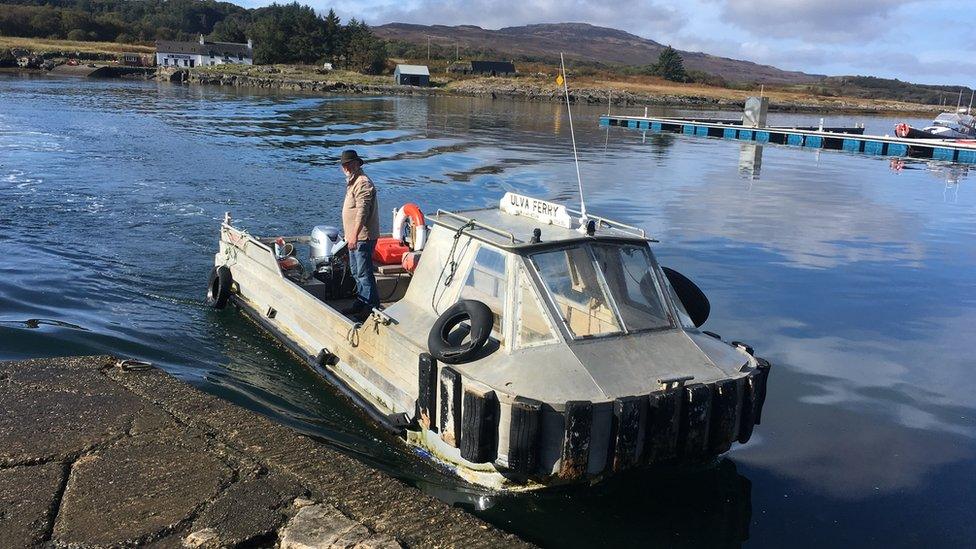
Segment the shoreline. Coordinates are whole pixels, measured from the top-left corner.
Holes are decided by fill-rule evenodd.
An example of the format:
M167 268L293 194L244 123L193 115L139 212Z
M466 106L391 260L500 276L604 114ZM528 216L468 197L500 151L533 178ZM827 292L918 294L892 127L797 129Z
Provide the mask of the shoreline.
M337 78L298 78L273 74L263 75L241 74L227 71L202 69L186 70L157 70L156 79L193 85L223 86L294 91L372 95L452 97L468 97L517 100L536 102L565 103L565 98L561 89L518 78L493 77L461 80L437 87L422 87L366 82L354 82ZM611 88L581 87L569 90L571 104L608 105L608 96L613 107L665 107L742 112L745 98L651 93ZM869 100L879 104L868 104L854 98L832 98L817 102L772 100L769 108L770 112L841 114L910 115L932 116L942 111L940 106Z
M337 78L324 74L299 78L270 72L260 75L244 74L222 70L158 68L144 79L177 84L307 92L325 94L346 94L382 96L464 97L550 103L565 103L563 92L554 86L544 85L537 80L498 77L466 79L431 87L406 86L382 83L378 77ZM711 97L702 95L633 91L611 87L580 86L569 90L570 100L573 105L608 105L608 95L611 107L668 107L695 110L709 110L741 112L744 106L744 97ZM905 115L931 117L943 111L942 106L840 97L814 101L773 99L768 111L782 113L824 114ZM0 68L0 74L21 74L67 76L66 71L59 74L60 65L52 71L11 67ZM117 65L104 65L110 67L125 68ZM726 90L732 94L738 90ZM719 93L725 89L715 88Z

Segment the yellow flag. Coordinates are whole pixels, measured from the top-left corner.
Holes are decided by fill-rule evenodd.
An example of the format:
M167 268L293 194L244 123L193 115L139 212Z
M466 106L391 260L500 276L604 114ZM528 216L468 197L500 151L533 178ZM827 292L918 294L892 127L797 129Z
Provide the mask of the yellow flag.
M558 86L562 86L564 82L564 80L562 74L559 74L556 79L556 83Z

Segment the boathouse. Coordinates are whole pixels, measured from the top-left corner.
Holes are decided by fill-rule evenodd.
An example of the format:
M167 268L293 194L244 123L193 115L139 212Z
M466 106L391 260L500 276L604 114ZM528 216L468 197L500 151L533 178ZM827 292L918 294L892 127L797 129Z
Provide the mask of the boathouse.
M199 66L211 66L225 64L242 64L249 65L253 64L253 45L250 39L245 43L211 42L205 40L202 34L197 42L184 42L160 40L156 41L156 66L165 67L170 66L191 68Z
M430 85L430 74L427 66L415 65L398 64L395 69L394 74L394 81L399 85L423 86L425 87Z

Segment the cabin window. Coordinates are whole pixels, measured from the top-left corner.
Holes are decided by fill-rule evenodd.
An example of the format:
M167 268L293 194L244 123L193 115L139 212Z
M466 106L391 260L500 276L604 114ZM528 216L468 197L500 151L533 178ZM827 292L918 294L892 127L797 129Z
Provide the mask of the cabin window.
M617 307L618 312L627 330L634 331L672 327L672 322L647 247L634 245L594 244L592 248L599 267Z
M564 323L572 334L577 337L588 337L616 333L622 331L608 294L598 275L595 262L587 246L578 246L571 248L534 254L532 260L552 297Z
M519 268L519 274L517 312L514 316L517 322L516 331L517 336L516 345L521 348L551 343L556 341L556 337L542 306L530 281L527 274L523 268Z
M582 338L616 333L669 328L675 326L648 249L644 245L596 243L534 254L532 259L566 326L573 336Z
M505 256L499 251L486 247L479 247L467 277L459 295L460 299L471 299L483 302L491 309L494 317L493 335L500 340L503 332L503 314L505 306L507 278Z

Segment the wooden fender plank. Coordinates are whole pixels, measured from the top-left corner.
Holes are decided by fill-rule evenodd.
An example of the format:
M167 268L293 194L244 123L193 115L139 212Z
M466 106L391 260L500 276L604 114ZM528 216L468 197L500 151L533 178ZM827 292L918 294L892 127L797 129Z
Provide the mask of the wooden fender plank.
M535 472L539 462L539 442L541 430L542 414L542 406L540 402L519 397L511 404L511 416L509 432L508 459L508 467L516 472L524 474L531 474Z
M497 456L497 440L499 413L499 403L494 391L489 391L482 393L472 389L466 388L463 393L463 408L460 444L460 453L462 458L473 463L484 463L494 461Z
M560 465L559 477L572 480L581 478L586 474L589 457L592 420L592 403L588 401L567 401L565 407L565 435Z
M428 353L420 353L418 364L418 377L417 420L421 427L435 432L438 430L436 405L437 399L437 361Z
M652 393L648 396L648 402L643 455L645 463L656 463L672 459L677 455L679 429L680 424L679 420L681 404L679 390L671 390L671 391Z
M739 405L741 400L740 391L740 380L734 379L729 379L714 383L714 390L712 398L712 406L708 447L710 452L714 454L720 454L728 451L738 434L736 430Z
M639 461L641 447L639 438L646 419L647 399L639 397L623 397L615 399L613 409L613 422L611 439L612 459L612 470L616 472L635 466Z
M440 436L444 442L457 448L461 433L461 375L450 367L443 367L440 372L439 413Z
M757 357L758 365L758 373L756 381L755 400L755 424L761 424L762 411L766 396L766 391L771 364L764 359Z
M706 454L709 435L709 427L712 398L712 387L703 383L684 387L682 410L682 418L680 431L681 439L679 446L682 455L690 457Z

